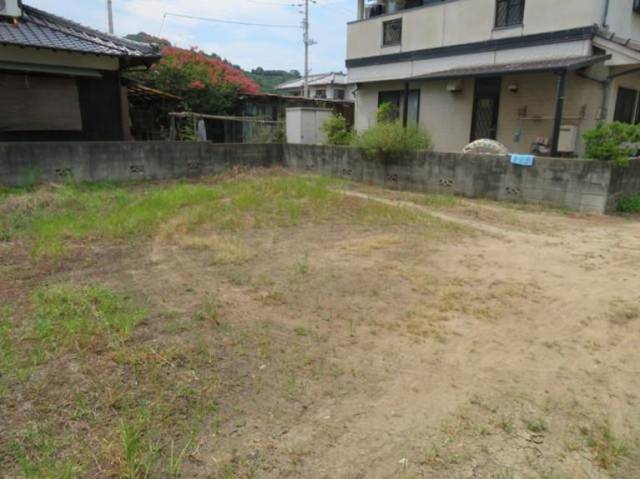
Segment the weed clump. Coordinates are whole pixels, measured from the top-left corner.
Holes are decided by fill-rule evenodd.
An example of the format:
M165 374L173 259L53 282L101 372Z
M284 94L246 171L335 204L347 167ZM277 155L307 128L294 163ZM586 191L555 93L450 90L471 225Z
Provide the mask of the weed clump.
M377 116L378 120L377 124L360 134L355 136L352 143L354 147L359 148L372 157L384 162L388 162L400 159L415 151L432 148L432 141L428 134L419 129L416 125L403 125L392 105L385 103L380 106Z
M635 196L631 196L625 197L620 200L618 204L618 211L622 213L640 213L640 194Z

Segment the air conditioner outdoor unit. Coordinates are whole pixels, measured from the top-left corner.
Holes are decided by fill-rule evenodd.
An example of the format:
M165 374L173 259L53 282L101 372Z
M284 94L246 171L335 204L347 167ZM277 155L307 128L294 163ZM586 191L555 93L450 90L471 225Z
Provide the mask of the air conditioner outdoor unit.
M571 153L575 152L577 147L578 133L578 127L574 125L561 125L560 132L558 144L558 151L562 153Z
M16 18L22 16L21 5L21 0L0 0L0 17L11 17Z

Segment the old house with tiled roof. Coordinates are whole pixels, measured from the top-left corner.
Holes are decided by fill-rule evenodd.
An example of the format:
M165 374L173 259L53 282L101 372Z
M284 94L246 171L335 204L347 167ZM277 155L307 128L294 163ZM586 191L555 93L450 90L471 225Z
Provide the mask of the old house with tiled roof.
M55 141L59 140L90 141L107 141L128 139L130 134L129 108L126 89L121 82L122 72L130 68L149 66L161 57L157 47L112 36L23 4L18 0L4 0L0 5L0 141Z

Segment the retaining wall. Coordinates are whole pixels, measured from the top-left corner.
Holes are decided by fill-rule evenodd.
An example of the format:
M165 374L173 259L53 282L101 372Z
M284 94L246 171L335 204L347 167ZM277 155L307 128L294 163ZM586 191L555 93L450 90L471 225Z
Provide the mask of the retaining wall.
M616 166L612 168L612 175L610 183L608 205L607 211L615 210L620 199L626 196L631 196L640 195L640 160L632 160L629 166L624 167Z
M640 194L640 162L635 160L629 168L619 168L604 162L569 159L536 158L534 167L513 166L507 156L465 155L453 153L420 152L403 161L392 164L386 164L366 157L363 153L349 148L317 146L285 145L284 150L285 165L298 170L351 179L397 189L480 198L535 203L587 212L605 213L616 208L618 197L633 194Z
M37 143L0 143L0 185L11 186L22 186L36 182L49 182L69 178L79 181L128 180L142 180L192 177L215 174L234 166L265 167L282 163L282 145L223 144L216 144L205 142L49 142Z
M194 177L219 173L234 166L263 167L285 165L295 170L350 179L397 189L534 203L588 212L602 213L614 210L620 197L640 194L640 160L635 160L626 168L595 161L537 158L534 167L514 166L505 156L479 156L450 153L419 152L404 160L388 164L369 158L360 151L344 147L304 145L280 145L216 144L205 142L57 142L53 143L0 143L0 186L22 186L39 182L59 181L67 178L79 181L130 180L143 180Z

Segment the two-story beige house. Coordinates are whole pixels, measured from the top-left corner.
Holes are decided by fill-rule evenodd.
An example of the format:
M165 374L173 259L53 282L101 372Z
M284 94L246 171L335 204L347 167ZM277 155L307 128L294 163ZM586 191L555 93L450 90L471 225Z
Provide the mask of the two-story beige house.
M356 86L356 129L363 130L375 123L377 106L386 101L395 104L402 120L407 123L416 123L431 134L436 150L459 151L472 140L483 138L496 139L517 153L535 152L554 155L579 155L585 151L581 134L601 121L640 122L640 0L378 0L374 3L358 0L358 19L348 25L348 82Z

